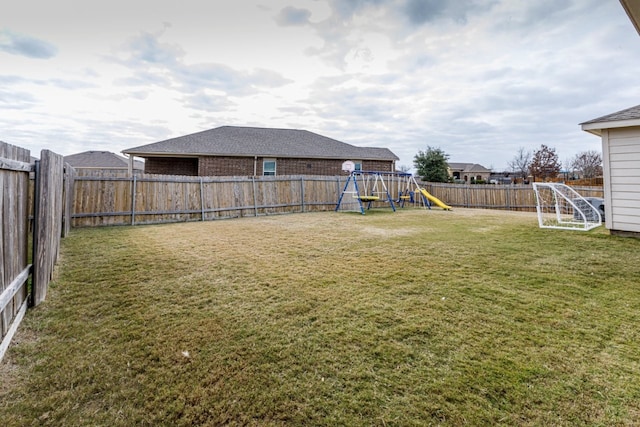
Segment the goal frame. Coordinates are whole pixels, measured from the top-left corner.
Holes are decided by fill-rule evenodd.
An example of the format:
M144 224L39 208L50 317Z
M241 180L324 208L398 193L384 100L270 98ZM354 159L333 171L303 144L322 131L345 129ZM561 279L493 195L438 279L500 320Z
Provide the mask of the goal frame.
M602 225L602 217L599 210L572 188L562 183L533 183L533 189L535 193L536 205L539 227L544 228L586 231L593 229Z

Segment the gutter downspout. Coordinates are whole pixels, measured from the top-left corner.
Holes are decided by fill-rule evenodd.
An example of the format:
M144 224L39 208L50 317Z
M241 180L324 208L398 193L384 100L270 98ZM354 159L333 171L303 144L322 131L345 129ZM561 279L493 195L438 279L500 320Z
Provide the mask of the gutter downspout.
M255 177L257 174L257 160L258 156L254 156L254 161L253 176Z

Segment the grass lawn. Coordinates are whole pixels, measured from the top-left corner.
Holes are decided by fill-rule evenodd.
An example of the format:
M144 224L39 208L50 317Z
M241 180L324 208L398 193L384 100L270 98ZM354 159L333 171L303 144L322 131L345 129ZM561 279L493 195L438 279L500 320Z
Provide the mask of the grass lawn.
M609 236L604 227L590 232L539 230L535 214L458 209L453 211L429 210L370 211L365 216L332 212L152 226L78 229L63 241L61 260L46 302L28 313L0 367L0 425L123 425L373 425L387 426L462 425L640 425L640 240Z

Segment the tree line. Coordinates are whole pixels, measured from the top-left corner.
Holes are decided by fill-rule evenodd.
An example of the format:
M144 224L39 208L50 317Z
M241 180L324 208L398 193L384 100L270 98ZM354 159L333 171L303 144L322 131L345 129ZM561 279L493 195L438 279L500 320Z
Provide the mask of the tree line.
M521 146L508 165L510 173L524 181L529 179L541 181L557 178L564 169L565 179L584 178L594 178L602 176L602 154L594 150L590 150L579 153L562 163L557 154L555 148L542 144L538 150L528 150ZM439 148L428 146L425 151L419 151L414 157L414 163L417 173L423 180L431 182L449 182L453 179L448 174L448 163L449 155Z

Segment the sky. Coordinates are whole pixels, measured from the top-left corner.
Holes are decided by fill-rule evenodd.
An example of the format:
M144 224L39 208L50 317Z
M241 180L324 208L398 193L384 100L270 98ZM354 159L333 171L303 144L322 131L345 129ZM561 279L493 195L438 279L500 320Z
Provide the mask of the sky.
M498 171L507 169L521 147L535 152L543 144L555 149L562 163L587 150L601 150L600 139L581 130L579 123L640 104L640 38L618 0L183 0L179 1L145 0L78 1L74 0L0 0L0 140L29 149L36 158L43 148L65 155L91 150L114 152L225 125L303 129L358 146L387 147L400 158L396 165L412 168L415 154L430 147L442 149L452 162L478 163Z

